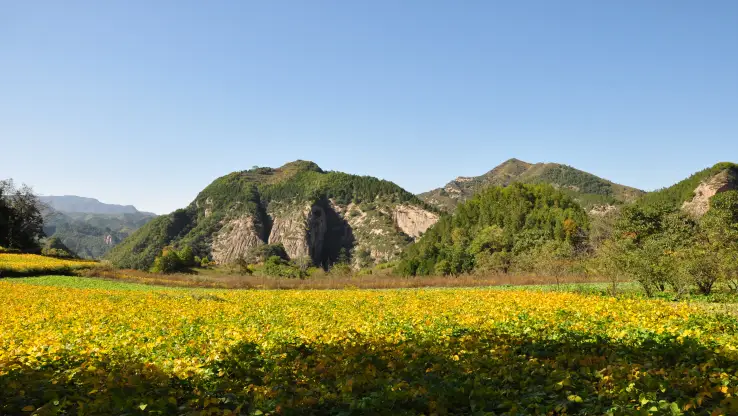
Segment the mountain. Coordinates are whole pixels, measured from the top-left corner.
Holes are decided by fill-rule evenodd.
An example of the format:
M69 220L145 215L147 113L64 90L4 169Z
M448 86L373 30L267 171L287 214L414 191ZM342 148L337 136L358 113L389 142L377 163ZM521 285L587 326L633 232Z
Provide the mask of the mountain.
M309 257L314 264L326 267L347 254L355 264L389 261L397 257L405 247L439 219L437 212L410 193L393 183L375 178L323 170L313 162L298 160L277 168L259 167L226 175L212 182L187 207L154 219L111 250L106 257L119 267L147 269L165 246L183 247L190 246L198 256L207 256L220 264L228 264L247 256L254 248L266 244L282 244L290 258Z
M43 211L44 219L44 232L50 238L57 239L74 253L84 258L93 259L101 258L109 249L123 240L136 230L156 216L153 214L141 212L113 214L104 214L64 212L47 209Z
M43 209L44 221L44 231L50 240L57 240L72 252L84 258L95 259L102 257L109 249L124 239L134 231L157 215L151 213L138 211L133 205L126 205L105 204L96 199L76 196L42 196L38 198L47 206Z
M672 186L648 193L638 201L639 204L648 205L662 204L674 208L680 208L699 218L709 210L709 199L717 193L733 190L738 190L738 164L727 162L722 162L696 173Z
M66 213L81 213L104 214L135 214L141 212L131 205L121 205L101 203L98 199L68 195L63 196L40 196L39 199L54 210ZM149 213L145 213L151 215L156 215Z
M566 165L551 163L538 163L532 164L513 158L496 167L483 175L474 177L458 177L442 188L435 189L418 195L423 201L444 211L452 212L460 202L467 200L483 189L490 186L506 186L514 182L536 184L541 183L550 184L557 188L574 199L587 209L599 205L614 205L633 201L644 195L644 191L611 182L591 174Z

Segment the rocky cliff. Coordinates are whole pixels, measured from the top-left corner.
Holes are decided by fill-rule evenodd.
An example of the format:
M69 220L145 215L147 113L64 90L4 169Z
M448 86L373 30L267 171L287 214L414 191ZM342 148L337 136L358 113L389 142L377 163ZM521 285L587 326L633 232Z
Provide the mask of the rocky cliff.
M684 202L681 208L695 217L701 217L710 209L710 198L718 193L738 189L738 176L732 169L724 169L700 182L694 191L694 195L692 199Z
M180 246L189 244L198 255L210 257L220 264L228 264L248 255L251 250L262 244L282 244L290 258L309 257L315 265L329 266L345 252L356 266L363 266L396 258L405 246L418 237L438 220L438 214L414 196L393 183L369 177L358 176L337 172L325 172L312 162L296 161L278 168L259 168L233 173L217 179L200 193L189 206L141 229L109 256L110 260L122 267L148 268L155 254L167 245Z

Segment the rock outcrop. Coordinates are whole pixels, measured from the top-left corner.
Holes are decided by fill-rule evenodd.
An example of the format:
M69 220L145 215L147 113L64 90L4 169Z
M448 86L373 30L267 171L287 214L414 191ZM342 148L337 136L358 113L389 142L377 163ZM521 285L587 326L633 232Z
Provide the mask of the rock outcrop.
M682 209L696 217L701 217L710 209L710 198L721 192L738 189L736 182L732 178L729 170L723 170L717 174L701 182L694 191L694 196L691 200L683 202Z
M393 219L398 227L407 235L417 239L429 228L437 222L440 217L436 214L415 206L402 204L395 206L392 213Z
M252 215L244 215L230 220L214 235L212 243L212 256L214 261L220 264L226 264L235 262L238 258L246 256L249 251L255 247L264 243L262 238L263 232L262 226L256 223Z
M268 238L269 244L281 243L290 258L295 258L308 256L317 264L321 263L326 232L328 228L326 214L323 208L317 205L309 205L302 207L284 208L272 215L273 219L272 229Z

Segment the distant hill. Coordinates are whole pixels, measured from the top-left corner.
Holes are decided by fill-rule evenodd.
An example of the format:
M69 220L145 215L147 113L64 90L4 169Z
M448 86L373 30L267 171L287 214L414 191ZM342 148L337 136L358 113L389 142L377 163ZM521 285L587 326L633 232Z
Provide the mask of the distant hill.
M204 189L189 206L151 221L110 251L105 257L120 267L147 269L165 246L190 246L198 256L207 256L220 264L228 264L248 255L256 247L265 244L282 244L290 258L309 257L315 265L328 266L342 258L359 265L391 260L397 257L406 246L438 220L437 213L412 194L393 183L371 177L323 171L316 163L298 160L277 168L261 167L229 174L217 179Z
M536 184L540 183L549 184L557 188L574 199L587 209L597 205L614 205L634 201L646 193L642 190L618 184L566 165L551 163L537 163L533 164L512 158L486 173L475 177L458 177L442 188L438 188L418 195L425 202L447 212L452 212L459 203L467 200L485 188L491 186L506 186L514 182Z
M155 214L139 211L131 205L117 205L101 203L98 199L75 196L41 196L40 201L48 206L43 212L44 218L44 231L49 239L57 240L71 251L84 258L93 259L100 258L115 245L156 216Z
M135 214L141 212L131 205L121 205L101 203L98 199L69 195L63 196L40 196L39 198L43 203L48 205L54 210L66 213L80 213L103 214ZM144 214L155 215L151 213Z
M738 164L727 162L722 162L696 173L674 185L649 193L639 200L638 204L649 205L662 204L674 208L680 208L696 216L702 216L709 208L709 199L718 193L730 190L738 190Z

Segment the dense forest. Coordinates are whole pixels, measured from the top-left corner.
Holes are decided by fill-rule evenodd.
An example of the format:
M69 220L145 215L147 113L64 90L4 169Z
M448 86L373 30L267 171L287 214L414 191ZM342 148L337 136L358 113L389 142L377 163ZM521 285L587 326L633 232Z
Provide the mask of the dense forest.
M589 226L587 214L573 199L550 185L534 185L514 183L506 187L490 187L458 206L453 216L446 216L427 232L419 242L408 248L397 269L403 275L457 274L473 272L491 272L506 273L512 270L521 271L537 267L539 260L548 256L559 257L572 257L583 248Z

